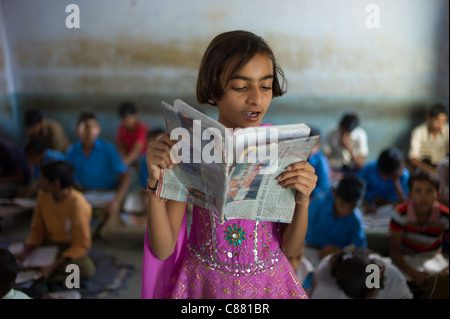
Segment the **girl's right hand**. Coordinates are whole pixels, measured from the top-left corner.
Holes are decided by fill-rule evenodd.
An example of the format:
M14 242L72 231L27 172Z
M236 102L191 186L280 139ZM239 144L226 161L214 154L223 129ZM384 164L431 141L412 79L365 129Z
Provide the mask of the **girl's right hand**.
M170 155L170 151L173 145L177 144L177 141L171 140L168 134L164 134L159 136L153 141L148 144L146 159L147 168L149 175L147 181L148 185L152 188L156 187L158 181L159 181L161 173L161 169L169 168L173 168L173 164Z

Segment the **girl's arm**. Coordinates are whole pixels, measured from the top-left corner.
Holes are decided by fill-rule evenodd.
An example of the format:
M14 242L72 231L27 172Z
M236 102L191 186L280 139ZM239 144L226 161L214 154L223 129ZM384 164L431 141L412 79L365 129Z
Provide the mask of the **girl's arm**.
M148 239L153 252L159 260L165 260L173 253L177 242L179 230L183 219L186 207L186 203L163 199L157 196L154 191L148 191L148 206L147 210L148 214L147 225ZM159 136L156 140L149 143L146 160L149 176L147 180L149 188L156 188L158 182L160 177L160 169L173 168L170 156L170 149L176 142L171 140L167 134Z
M296 202L293 218L290 224L285 225L282 231L282 240L281 247L287 256L292 256L302 249L308 225L308 211L310 196L316 185L317 179L314 169L308 162L304 161L302 162L294 163L286 168L286 172L282 173L278 178L280 185L285 188L295 188L297 192L295 200Z

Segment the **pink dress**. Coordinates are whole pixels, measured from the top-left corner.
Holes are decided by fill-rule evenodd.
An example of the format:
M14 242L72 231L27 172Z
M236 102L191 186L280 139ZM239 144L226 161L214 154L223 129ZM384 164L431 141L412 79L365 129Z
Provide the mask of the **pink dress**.
M194 206L192 226L185 250L177 261L172 261L172 265L176 264L164 290L157 294L162 298L191 299L201 298L212 299L242 298L247 299L255 299L308 298L287 259L280 248L281 236L280 223L235 219L227 221L223 224L219 224L217 219L209 210Z

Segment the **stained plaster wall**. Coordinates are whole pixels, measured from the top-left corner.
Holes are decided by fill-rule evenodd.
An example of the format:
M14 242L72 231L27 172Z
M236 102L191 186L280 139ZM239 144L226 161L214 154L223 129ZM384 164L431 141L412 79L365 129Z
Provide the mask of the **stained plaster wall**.
M26 108L37 107L46 115L63 123L71 139L75 139L75 120L81 110L93 110L100 116L103 137L112 140L118 123L117 107L123 100L132 100L137 103L141 117L152 127L163 124L160 106L161 100L172 101L178 97L195 104L195 87L198 65L208 42L219 32L235 29L245 29L263 36L273 48L288 80L288 94L273 101L265 120L277 124L303 122L319 127L323 134L334 126L345 111L356 110L369 136L370 159L374 159L382 148L395 144L406 152L410 129L424 119L424 110L434 101L442 101L448 106L448 0L342 0L218 1L199 0L181 1L128 0L64 1L42 0L0 0L0 135L20 143L25 138L21 118ZM67 29L65 7L72 2L80 7L80 29ZM365 21L371 13L365 10L372 3L379 8L380 28L368 28ZM216 113L214 108L205 105L201 110L214 117Z

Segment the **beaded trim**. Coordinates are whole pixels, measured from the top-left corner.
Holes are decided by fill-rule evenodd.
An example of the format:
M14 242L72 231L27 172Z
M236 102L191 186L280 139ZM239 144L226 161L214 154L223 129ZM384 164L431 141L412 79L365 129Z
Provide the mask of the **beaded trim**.
M205 238L202 247L192 247L190 242L187 246L189 252L197 261L206 267L215 270L228 274L239 276L264 272L270 269L280 261L280 255L283 252L279 249L269 252L267 243L258 243L258 236L271 236L268 231L267 225L257 220L255 223L253 234L244 233L242 229L237 227L234 230L235 224L228 227L224 234L217 234L216 223L216 217L212 214L210 210L202 209L207 216L205 222L205 227L210 228L210 238ZM230 251L226 247L217 247L216 245L218 242L217 236L232 236L230 228L236 232L240 231L239 236L245 236L245 239L253 239L253 249L249 252L253 257L254 262L246 264L239 263L236 257L237 251L241 245L236 241L237 237L228 239L224 238L230 246ZM225 261L221 261L217 254L226 255ZM245 256L249 258L251 259L250 255ZM240 253L247 254L244 251ZM258 244L261 245L258 249Z
M238 264L226 263L218 261L213 258L207 258L205 255L193 248L188 244L187 246L188 250L195 259L206 267L212 270L223 272L223 273L238 276L246 275L264 272L273 268L280 260L279 256L280 252L276 252L273 258L255 263L247 264L248 265Z

